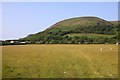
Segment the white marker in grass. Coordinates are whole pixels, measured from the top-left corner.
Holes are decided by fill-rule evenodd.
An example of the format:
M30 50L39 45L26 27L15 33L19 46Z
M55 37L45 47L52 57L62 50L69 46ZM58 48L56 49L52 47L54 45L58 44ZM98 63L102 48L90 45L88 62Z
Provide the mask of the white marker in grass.
M64 73L66 73L65 71Z

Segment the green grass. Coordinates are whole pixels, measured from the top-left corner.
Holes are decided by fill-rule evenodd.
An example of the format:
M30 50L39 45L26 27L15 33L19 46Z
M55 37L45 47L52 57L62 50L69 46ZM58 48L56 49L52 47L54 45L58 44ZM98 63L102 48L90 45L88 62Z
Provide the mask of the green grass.
M2 76L4 78L45 78L107 78L114 78L118 76L118 52L117 48L118 46L114 44L112 45L67 45L63 44L59 45L58 44L54 45L49 45L45 44L47 45L24 45L8 46L4 46L2 47L3 51L3 63L2 67L3 71ZM100 49L102 48L103 50L101 51Z
M109 22L104 20L97 17L75 17L77 18L72 18L63 20L53 25L53 27L61 28L61 26L64 27L65 26L69 28L72 28L73 26L76 27L74 26L81 27L85 26L83 27L88 26L94 26L98 24L96 23L101 23L99 24L104 25L111 24Z
M111 35L99 34L88 33L90 34L87 33L83 34L84 33L79 33L77 34L67 34L67 36L74 37L75 36L82 37L82 36L94 38L102 37L111 38L109 37L114 37L116 35Z

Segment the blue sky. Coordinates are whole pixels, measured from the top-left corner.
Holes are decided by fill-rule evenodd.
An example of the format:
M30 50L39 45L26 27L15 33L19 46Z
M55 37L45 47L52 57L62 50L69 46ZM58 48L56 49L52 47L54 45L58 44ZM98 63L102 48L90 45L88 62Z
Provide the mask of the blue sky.
M55 23L65 19L76 17L89 16L96 16L104 19L107 20L113 21L118 19L118 3L116 2L70 2L72 3L68 2L18 2L20 3L14 2L6 2L2 3L2 27L3 25L2 34L3 34L2 39L16 39L24 37L30 34L33 34L44 30L49 27Z

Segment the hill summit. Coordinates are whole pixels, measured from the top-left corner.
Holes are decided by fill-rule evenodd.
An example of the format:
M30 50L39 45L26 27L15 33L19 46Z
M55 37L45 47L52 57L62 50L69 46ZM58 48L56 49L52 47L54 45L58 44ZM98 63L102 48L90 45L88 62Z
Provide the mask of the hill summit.
M80 26L78 27L82 26L80 27L85 26L91 26L99 24L104 25L109 25L110 23L104 20L97 17L80 17L76 18L73 18L64 20L57 23L52 26L53 27L62 27L63 26L70 27L74 26L72 27L76 26Z
M118 34L117 36L118 26L117 21L107 21L103 19L96 17L75 17L77 18L72 18L64 20L61 21L56 23L57 24L54 24L45 30L36 34L32 34L27 36L27 37L20 39L21 40L26 40L24 41L28 40L34 43L44 43L42 44L47 43L116 43Z

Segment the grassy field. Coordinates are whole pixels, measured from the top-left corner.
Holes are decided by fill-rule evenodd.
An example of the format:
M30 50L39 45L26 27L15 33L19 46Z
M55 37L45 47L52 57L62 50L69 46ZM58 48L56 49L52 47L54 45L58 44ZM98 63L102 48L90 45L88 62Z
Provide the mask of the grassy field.
M4 78L28 78L107 78L114 78L118 76L118 46L114 44L110 45L71 45L63 44L59 45L57 44L53 45L49 45L45 44L47 45L25 45L7 46L3 46L2 49L3 49L2 58L3 63L2 68L3 71L2 76Z

